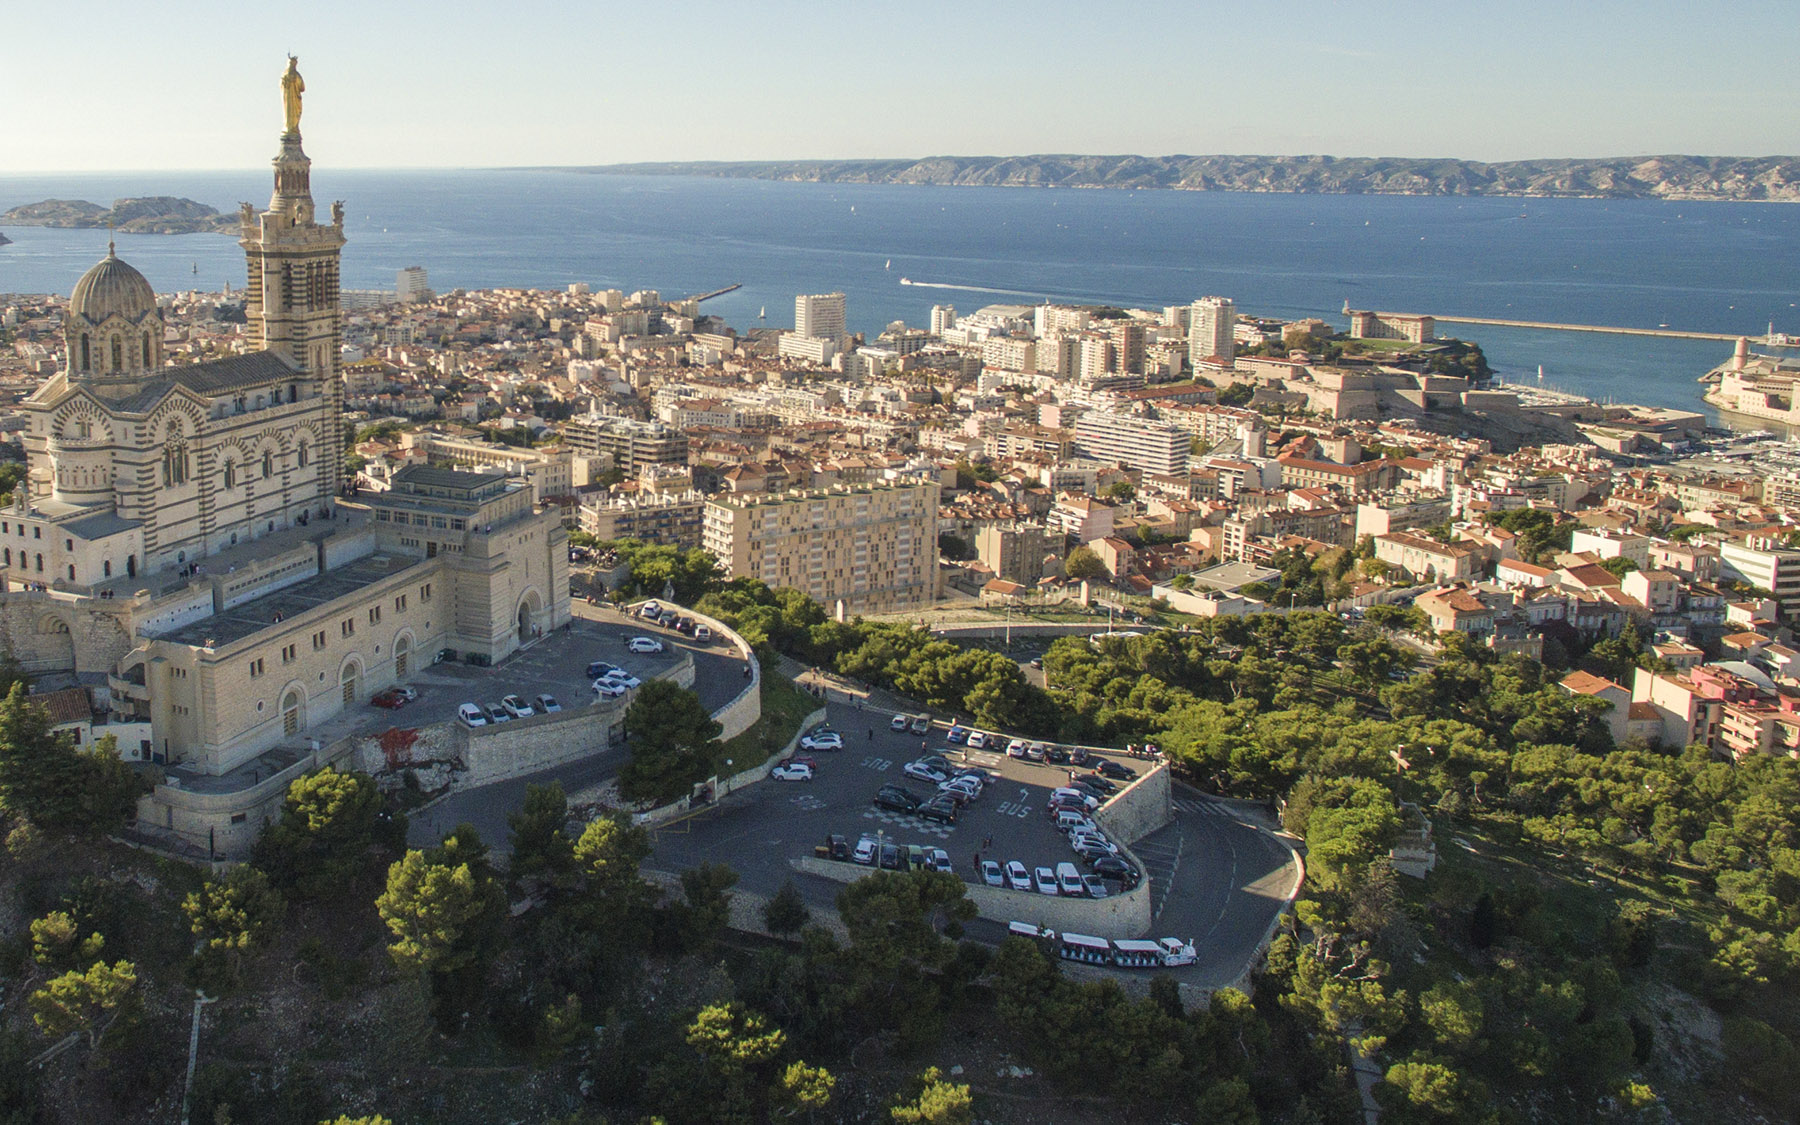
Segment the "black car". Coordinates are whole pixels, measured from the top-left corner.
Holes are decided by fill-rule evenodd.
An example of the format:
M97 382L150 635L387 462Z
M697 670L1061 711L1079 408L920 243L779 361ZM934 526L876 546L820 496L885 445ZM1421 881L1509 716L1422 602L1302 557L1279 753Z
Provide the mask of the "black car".
M835 834L827 836L826 843L819 845L817 850L821 851L823 858L845 861L850 860L851 850L851 845L846 836Z
M880 847L879 865L881 869L900 871L908 870L907 851L898 845L890 844L885 844Z
M1080 775L1070 780L1070 787L1084 790L1104 799L1117 791L1117 786L1113 783L1098 775Z
M918 817L947 824L955 823L958 813L958 807L954 799L946 794L941 794L919 805L912 812Z
M1137 776L1136 772L1130 768L1114 761L1107 759L1102 759L1094 764L1094 771L1106 777L1125 781L1134 780Z
M1072 749L1070 753L1070 763L1076 766L1082 766L1087 765L1090 760L1090 753L1087 748L1077 746Z
M953 763L943 755L933 753L924 755L915 760L919 763L947 773L952 772Z
M1129 887L1136 885L1139 877L1137 871L1127 862L1108 853L1090 858L1089 864L1094 873L1106 878L1117 879Z
M873 802L877 807L904 813L911 813L919 808L921 801L916 795L907 790L891 786L884 786L876 795Z
M1045 759L1049 764L1058 765L1064 765L1070 763L1071 757L1069 750L1059 746L1050 746L1045 753Z

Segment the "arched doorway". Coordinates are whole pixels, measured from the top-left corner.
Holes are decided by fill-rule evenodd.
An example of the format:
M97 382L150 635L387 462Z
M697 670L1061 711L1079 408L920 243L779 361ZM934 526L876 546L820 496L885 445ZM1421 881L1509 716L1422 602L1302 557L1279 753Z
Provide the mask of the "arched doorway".
M410 636L403 634L395 640L395 678L404 678L408 673L412 643Z
M517 611L518 639L521 646L533 640L537 631L537 618L542 602L535 588L527 590L522 598Z
M348 707L356 702L360 672L360 666L352 660L344 665L340 674L343 704Z
M521 644L527 643L531 638L531 615L529 605L521 603L518 613L518 639Z
M297 689L290 689L284 694L281 704L281 711L284 735L290 736L298 733L303 724L302 716L303 694Z

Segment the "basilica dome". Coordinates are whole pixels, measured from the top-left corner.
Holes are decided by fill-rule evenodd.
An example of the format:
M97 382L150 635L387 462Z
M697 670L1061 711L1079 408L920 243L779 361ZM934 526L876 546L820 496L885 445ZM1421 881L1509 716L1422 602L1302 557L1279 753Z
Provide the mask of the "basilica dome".
M69 304L69 317L82 317L96 326L116 314L135 324L156 309L156 297L150 284L140 272L121 260L109 249L108 256L84 274L73 290Z

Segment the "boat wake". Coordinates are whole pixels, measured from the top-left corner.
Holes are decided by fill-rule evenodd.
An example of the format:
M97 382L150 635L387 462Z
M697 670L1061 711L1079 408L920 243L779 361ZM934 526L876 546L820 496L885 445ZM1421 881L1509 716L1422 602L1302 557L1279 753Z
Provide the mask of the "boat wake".
M1032 297L1042 297L1047 295L1038 292L989 287L918 281L903 277L899 283L904 286L921 287L987 293L1002 295L1012 295Z

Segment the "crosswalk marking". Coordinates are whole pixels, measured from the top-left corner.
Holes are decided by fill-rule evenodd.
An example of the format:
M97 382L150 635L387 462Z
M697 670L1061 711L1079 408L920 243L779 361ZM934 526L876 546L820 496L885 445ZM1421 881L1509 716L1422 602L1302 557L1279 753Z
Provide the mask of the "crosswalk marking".
M1238 814L1231 807L1221 802L1201 800L1176 799L1171 802L1177 810L1186 814L1227 817L1235 818Z

